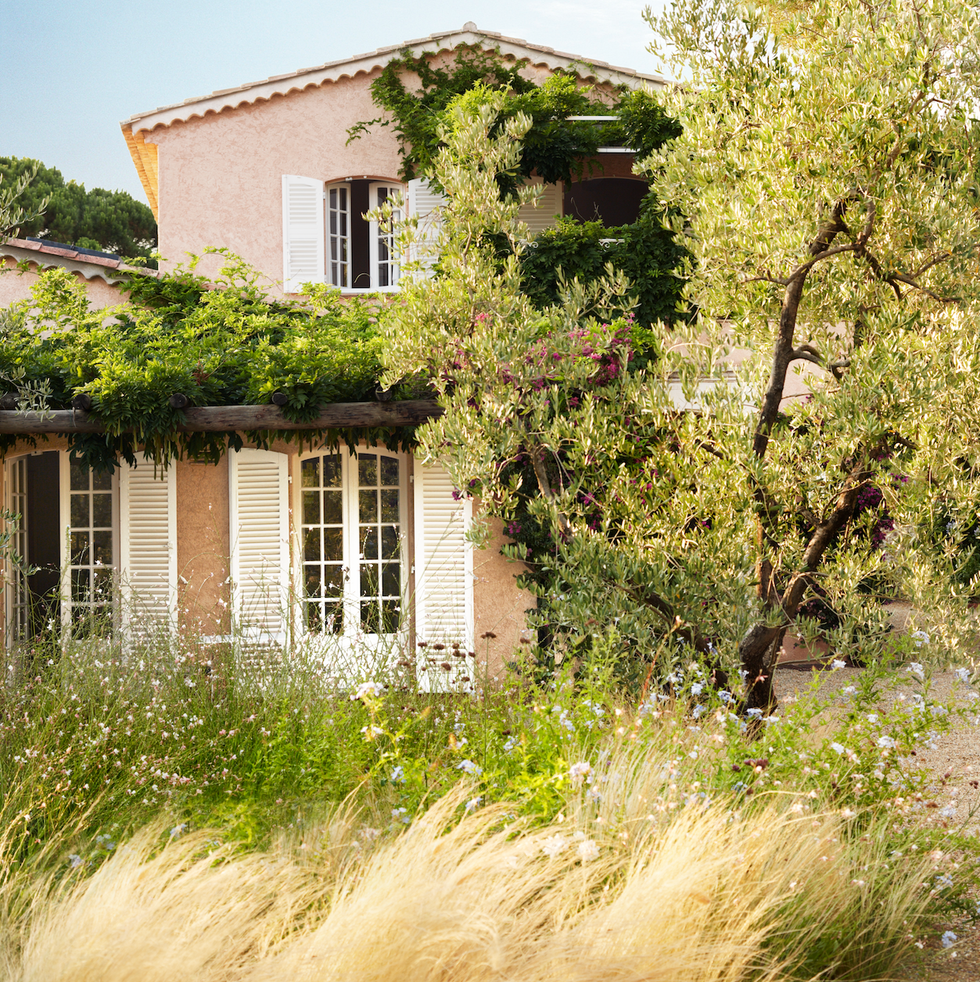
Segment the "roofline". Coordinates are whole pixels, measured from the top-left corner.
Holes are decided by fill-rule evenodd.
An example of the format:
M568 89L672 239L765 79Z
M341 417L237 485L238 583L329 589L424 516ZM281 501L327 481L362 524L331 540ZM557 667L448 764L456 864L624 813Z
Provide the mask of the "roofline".
M583 79L639 87L645 83L658 88L666 86L670 81L659 75L641 73L629 68L619 67L492 32L478 30L471 22L461 29L435 34L352 57L242 85L134 115L121 123L139 170L140 164L131 141L142 142L140 135L156 128L253 103L307 88L382 68L403 53L418 55L427 51L450 51L463 46L484 46L496 48L505 56L530 60L532 65L573 71Z
M128 266L123 260L83 253L71 248L61 248L23 239L10 238L0 241L0 259L12 259L17 263L30 262L41 268L62 267L89 280L101 278L110 286L124 281L123 273L135 271L155 275L157 271Z

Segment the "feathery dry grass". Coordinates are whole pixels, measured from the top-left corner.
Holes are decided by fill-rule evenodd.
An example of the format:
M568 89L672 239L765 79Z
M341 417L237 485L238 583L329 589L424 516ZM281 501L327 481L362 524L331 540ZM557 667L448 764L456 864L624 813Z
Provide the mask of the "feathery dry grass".
M345 806L325 818L317 849L291 852L235 854L211 844L203 831L162 845L160 828L148 828L117 850L94 874L45 885L23 919L1 982L392 982L624 982L724 982L814 978L836 961L839 977L866 980L885 976L906 949L901 940L924 908L923 863L895 868L877 855L874 835L851 836L838 816L799 816L772 806L740 817L720 805L683 808L637 820L632 833L601 838L602 824L577 827L572 819L531 831L510 820L503 805L460 816L465 787L435 803L402 834L357 854L363 831L355 810Z

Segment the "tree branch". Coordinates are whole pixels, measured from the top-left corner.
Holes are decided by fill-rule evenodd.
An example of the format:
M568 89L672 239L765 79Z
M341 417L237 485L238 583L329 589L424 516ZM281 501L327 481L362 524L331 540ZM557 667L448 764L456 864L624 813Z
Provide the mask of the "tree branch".
M823 358L817 349L811 345L807 344L801 344L790 353L790 361L797 360L804 360L821 367L823 366Z

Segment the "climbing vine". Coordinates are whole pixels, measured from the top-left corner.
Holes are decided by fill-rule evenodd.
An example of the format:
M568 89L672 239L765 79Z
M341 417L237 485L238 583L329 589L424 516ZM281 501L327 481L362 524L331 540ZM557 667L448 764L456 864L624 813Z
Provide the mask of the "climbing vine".
M363 136L376 125L394 127L402 156L401 177L406 181L425 174L438 188L433 161L443 145L439 129L451 107L468 99L483 100L489 91L500 97L497 118L488 135L494 139L506 122L520 113L531 119L515 168L497 175L499 191L506 195L533 175L547 183L568 182L601 175L600 146L631 147L641 160L681 132L678 122L668 115L651 92L620 87L586 88L569 72L555 72L539 85L521 74L527 61L507 61L498 53L462 47L449 65L436 65L432 53L407 54L389 63L371 85L372 99L383 115L354 125L348 133L350 140ZM682 284L675 272L686 254L663 224L664 205L648 195L636 223L607 230L599 222L578 222L568 218L543 234L521 257L525 293L540 307L557 302L564 280L595 281L605 275L607 263L631 279L633 311L640 325L675 318ZM615 116L616 120L588 121L571 118L578 116Z
M341 302L336 291L325 288L313 292L307 307L269 299L257 285L258 274L238 258L227 253L221 274L210 282L195 274L194 264L157 276L133 272L128 278L129 301L107 310L91 308L84 288L64 269L44 272L28 298L12 307L0 346L0 376L17 379L18 390L32 391L46 385L48 410L71 408L73 398L88 396L92 413L105 427L104 434L71 433L70 449L94 468L112 468L118 458L132 461L138 445L164 465L179 457L217 461L228 447L239 448L246 438L265 446L274 439L335 444L365 439L393 447L410 446L412 428L199 433L179 431L185 412L169 402L174 393L187 397L187 407L268 404L274 392L286 396L281 411L288 420L304 422L315 418L321 405L374 399L381 368L377 302L364 299ZM390 395L395 399L419 393L407 383ZM0 450L9 450L19 438L9 435L0 437Z

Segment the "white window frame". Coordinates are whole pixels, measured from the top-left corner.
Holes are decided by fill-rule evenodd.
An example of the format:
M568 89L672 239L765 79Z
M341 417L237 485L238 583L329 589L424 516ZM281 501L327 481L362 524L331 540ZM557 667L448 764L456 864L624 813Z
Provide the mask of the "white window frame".
M318 179L294 175L282 175L283 250L283 288L286 293L297 293L306 282L323 283L337 287L347 295L398 291L401 273L400 262L395 254L395 236L392 230L383 230L375 219L368 222L370 286L351 287L351 230L353 221L363 221L362 216L353 214L351 207L351 180L327 183ZM405 187L393 181L370 181L369 186L370 212L377 210L380 190L388 197L400 199L405 193ZM343 191L346 201L343 205L331 200L331 195ZM403 213L402 206L394 207L393 223L400 221ZM381 270L386 264L389 283L382 285ZM389 260L383 258L384 246L388 247ZM336 219L335 228L331 228L331 218Z
M92 601L78 601L72 598L72 569L89 569L90 575L89 590L94 587L94 577L100 568L110 570L112 627L124 629L152 625L175 629L177 608L176 505L176 472L173 466L159 473L151 459L139 456L136 470L124 463L112 473L108 492L111 497L111 563L104 566L91 561L71 567L71 466L69 450L54 450L19 455L5 460L5 504L14 514L24 512L27 503L26 488L14 490L13 471L24 468L29 457L46 452L58 453L58 514L61 630L71 631L75 606L92 607ZM5 601L7 646L20 641L27 626L20 599L26 590L26 580L16 570L7 570L8 591ZM36 519L51 521L51 515L34 517L27 515L25 524L14 532L16 549L23 558L27 550L27 524ZM77 526L84 531L106 530L106 525ZM95 519L90 505L90 519Z
M407 543L409 516L407 497L409 461L408 454L374 446L359 446L353 455L346 446L335 450L323 447L293 457L291 506L294 519L293 592L296 599L294 628L298 637L322 641L326 646L336 641L342 647L355 643L372 647L406 637L411 622L411 610L408 602L409 562ZM361 606L359 535L359 486L358 468L359 456L366 454L385 456L398 462L398 556L400 579L399 607L401 615L398 630L392 633L372 633L361 630ZM344 584L342 604L343 622L339 631L311 631L308 626L307 599L305 592L304 530L315 526L304 523L303 461L334 454L339 454L341 465L342 527ZM322 516L318 527L323 527Z

